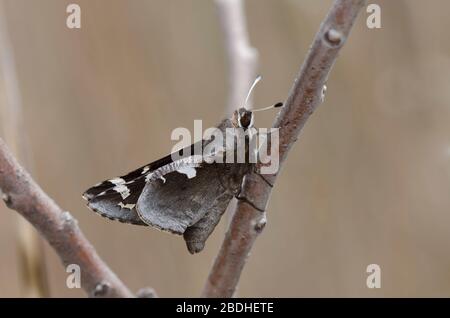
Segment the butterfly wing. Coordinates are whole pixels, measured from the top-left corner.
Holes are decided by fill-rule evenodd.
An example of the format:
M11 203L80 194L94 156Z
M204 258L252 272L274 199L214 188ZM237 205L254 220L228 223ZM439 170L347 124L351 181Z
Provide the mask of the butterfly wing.
M161 168L169 165L173 163L172 154L158 160L137 169L125 175L111 179L106 180L90 188L83 193L83 198L88 201L88 206L90 209L104 217L126 223L138 225L148 225L139 218L135 207L139 197L143 190L150 174ZM189 153L193 153L195 145L194 144L179 151L179 155L188 157Z
M105 217L127 223L142 225L151 225L165 231L183 235L189 251L193 253L199 252L203 249L205 242L217 224L232 198L239 191L242 179L252 166L248 164L230 164L208 163L204 162L205 157L189 156L196 150L196 143L179 151L178 160L174 161L172 154L117 178L107 180L87 190L82 196L88 201L88 207ZM223 131L233 126L229 119L221 122L218 128ZM212 141L201 141L203 147Z
M128 223L138 225L146 225L139 217L135 208L138 199L145 185L145 176L130 181L122 185L114 185L96 195L89 197L85 194L84 197L87 199L89 208L102 216L113 220L117 220L124 223ZM108 180L103 183L109 182Z
M230 164L204 163L195 165L191 163L185 163L184 168L167 170L163 175L164 181L160 179L147 183L137 203L136 210L141 220L147 224L177 234L183 234L189 251L193 253L201 252L205 242L219 221L221 216L225 211L231 199L239 191L243 176L249 170L249 165L243 164ZM189 175L189 171L195 171L195 176Z

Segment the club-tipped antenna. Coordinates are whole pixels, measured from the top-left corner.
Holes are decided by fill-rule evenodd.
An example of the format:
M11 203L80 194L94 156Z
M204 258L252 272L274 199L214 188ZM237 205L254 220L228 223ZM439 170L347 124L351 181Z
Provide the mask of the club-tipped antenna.
M256 79L254 81L248 92L247 96L244 103L244 108L247 109L247 104L253 90L256 85L262 78L261 74L260 76L259 74Z
M275 104L270 106L258 109L253 109L252 112L256 112L268 110L275 108L279 108L283 106L283 103L281 102L279 102Z

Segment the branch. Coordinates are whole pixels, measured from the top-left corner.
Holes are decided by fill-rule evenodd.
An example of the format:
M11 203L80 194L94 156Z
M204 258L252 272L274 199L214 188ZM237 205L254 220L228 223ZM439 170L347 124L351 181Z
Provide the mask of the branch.
M20 88L17 76L16 65L13 46L10 40L9 32L3 3L0 3L0 68L2 77L0 82L4 97L0 106L0 119L5 139L9 144L12 152L19 160L30 170L32 161L27 145L28 141L26 127L24 123L22 103ZM38 234L29 223L17 215L18 218L16 235L20 269L19 273L22 294L28 297L49 297L49 292L47 275L42 241Z
M230 94L228 102L227 111L229 116L237 107L243 103L247 94L250 85L256 77L256 71L258 56L257 51L251 46L246 26L244 7L242 0L215 0L221 28L224 35L225 46L227 51L227 56L229 63L230 72L229 77Z
M304 63L295 81L284 106L273 124L273 128L279 128L280 143L280 168L285 160L289 151L297 139L307 120L321 102L322 100L323 89L330 71L337 57L347 38L359 12L365 4L366 0L335 0L328 14L315 37ZM247 200L239 200L232 220L218 255L216 258L203 291L203 297L231 297L234 293L246 260L257 237L262 231L266 223L266 217L265 212L272 188L276 180L277 175L261 175L254 173L247 175L242 186L241 196Z
M4 142L0 138L0 194L8 207L17 211L35 227L56 251L65 266L76 263L81 269L81 285L91 297L132 297L134 296L101 259L79 228L76 221L69 212L64 211L48 196L19 164L11 154Z

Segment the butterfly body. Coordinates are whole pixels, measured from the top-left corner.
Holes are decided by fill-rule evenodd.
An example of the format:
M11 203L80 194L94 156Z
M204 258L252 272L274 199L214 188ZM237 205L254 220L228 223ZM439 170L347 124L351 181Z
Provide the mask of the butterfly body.
M190 253L197 253L204 249L205 242L219 222L231 199L239 194L241 185L245 175L254 169L254 164L250 157L258 151L253 148L254 135L252 131L255 111L281 107L283 103L278 103L267 108L251 111L246 106L252 91L261 78L259 75L251 86L244 103L244 107L235 110L231 118L222 120L217 128L223 139L212 137L201 141L122 176L104 181L90 188L83 194L83 198L88 201L88 207L102 216L125 223L155 227L159 229L183 236ZM198 148L211 150L198 152Z
M196 148L195 144L178 152L185 154L174 160L172 154L120 177L107 180L87 190L82 196L88 201L88 207L99 214L110 219L137 225L148 225L176 234L183 235L190 253L198 253L203 249L206 240L215 228L232 198L238 194L243 178L254 166L250 163L232 163L208 161L213 156L225 156L228 146L225 140L223 146L224 151L219 154L207 155L192 155ZM228 128L242 130L241 123L252 124L251 111L241 112L236 111L232 118L224 120L216 127L225 135ZM202 147L207 145L213 140L202 140ZM233 152L238 147L233 147Z

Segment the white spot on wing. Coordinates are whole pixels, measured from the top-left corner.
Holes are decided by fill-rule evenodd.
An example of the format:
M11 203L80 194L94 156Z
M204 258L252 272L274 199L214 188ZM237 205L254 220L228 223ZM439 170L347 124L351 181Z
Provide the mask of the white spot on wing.
M114 184L117 185L125 184L127 182L123 179L118 177L119 178L115 178L108 181L112 183Z
M189 179L194 178L196 175L196 169L192 167L186 166L185 167L181 167L178 169L176 171L182 174L185 174L188 178Z
M141 174L143 174L147 173L150 169L148 166L145 166L142 171Z
M135 204L124 204L121 202L119 202L118 205L120 207L123 209L123 208L131 210L135 207Z
M121 195L122 199L123 199L127 198L130 194L130 189L126 186L122 184L119 184L112 189L117 192Z
M203 156L198 155L194 155L186 158L184 158L163 166L147 174L144 181L149 182L154 181L160 179L165 182L165 178L162 177L165 175L177 171L181 169L186 166L195 167L199 167L203 160Z

